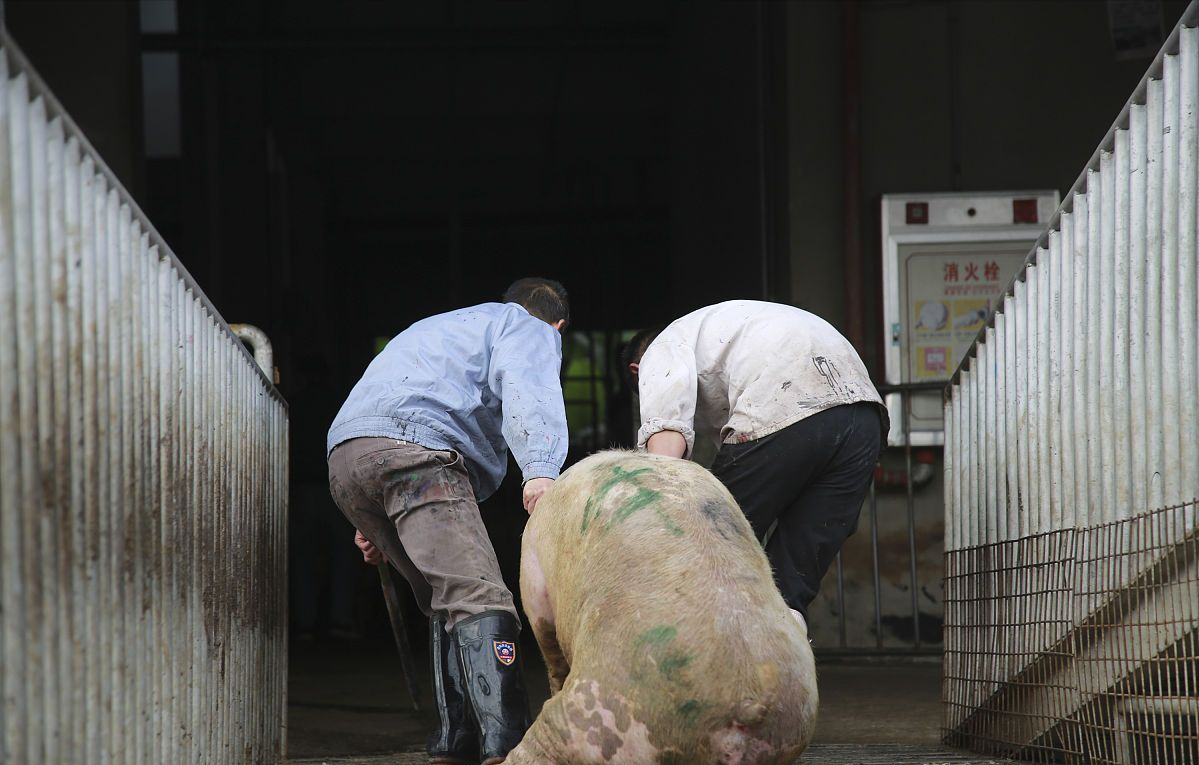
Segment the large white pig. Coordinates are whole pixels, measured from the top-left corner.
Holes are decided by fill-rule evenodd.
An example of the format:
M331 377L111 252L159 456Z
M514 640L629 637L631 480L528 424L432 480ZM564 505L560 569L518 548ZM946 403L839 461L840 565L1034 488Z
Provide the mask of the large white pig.
M508 765L790 765L812 739L818 703L814 663L803 619L785 605L773 582L767 559L731 495L710 473L694 463L632 452L604 452L583 460L566 472L540 501L527 526L522 546L521 589L525 608L549 670L552 695L518 747L508 756Z

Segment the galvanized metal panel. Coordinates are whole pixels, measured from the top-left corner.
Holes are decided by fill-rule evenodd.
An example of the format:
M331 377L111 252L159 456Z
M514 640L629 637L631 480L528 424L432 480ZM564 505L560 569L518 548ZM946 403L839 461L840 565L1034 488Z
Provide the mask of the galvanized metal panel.
M1061 517L1059 527L1073 527L1076 523L1076 446L1075 403L1079 378L1075 356L1076 331L1075 286L1076 256L1074 246L1074 213L1064 213L1061 219L1061 228L1056 257L1060 260L1058 271L1061 281L1059 292L1060 328L1058 348L1061 358L1059 363L1057 384L1060 398L1058 413L1059 465L1059 497Z
M1199 347L1199 315L1197 311L1196 270L1196 253L1199 248L1197 233L1197 206L1199 202L1199 181L1197 127L1199 116L1199 28L1183 28L1180 33L1179 70L1178 219L1178 274L1177 279L1179 396L1193 401L1199 390ZM1199 497L1199 437L1199 409L1180 400L1178 413L1180 429L1180 500Z
M1032 424L1036 437L1037 490L1038 494L1039 530L1045 532L1053 529L1052 494L1050 472L1052 468L1051 450L1052 428L1050 377L1052 362L1050 356L1053 319L1051 308L1052 279L1046 251L1040 248L1038 255L1039 265L1036 270L1037 291L1035 296L1036 316L1035 330L1036 360L1032 369L1035 374L1037 403L1036 416Z
M1026 315L1022 322L1020 314L1027 312L1026 287L1025 282L1018 282L1014 285L1012 306L1014 319L1009 327L1013 331L1016 351L1014 392L1017 456L1015 463L1016 471L1018 536L1023 537L1033 533L1030 470L1031 460L1027 424L1029 417L1030 396L1029 391L1028 355L1032 342Z
M1118 130L1115 136L1115 150L1113 154L1113 178L1111 264L1111 331L1112 407L1111 411L1113 455L1106 472L1112 475L1112 520L1130 517L1133 511L1131 504L1131 413L1129 353L1130 291L1129 232L1131 171L1128 130Z
M1168 56L1163 63L1162 79L1164 91L1163 119L1161 253L1162 272L1161 289L1161 304L1163 353L1161 370L1162 440L1162 472L1164 494L1167 502L1181 494L1181 433L1176 415L1180 399L1177 354L1178 340L1180 336L1177 289L1179 246L1178 227L1179 137L1179 74L1177 56Z
M1007 519L1005 540L1019 537L1021 533L1020 520L1022 509L1019 477L1020 455L1017 425L1018 421L1018 358L1017 329L1013 294L1004 298L1004 328L1005 338L1004 355L1005 441L1006 451Z
M1177 703L1196 694L1194 634L1199 631L1195 570L1198 559L1195 494L1199 494L1199 159L1199 6L1194 2L1065 201L951 384L947 397L947 465L953 468L946 499L954 514L946 536L946 739L984 751L1042 761L1113 763L1180 761L1192 756L1199 737L1184 719L1192 705Z
M1115 207L1116 167L1113 153L1109 151L1101 154L1099 179L1100 189L1097 240L1092 240L1092 248L1097 244L1097 291L1090 305L1091 309L1098 317L1098 333L1096 346L1098 376L1096 382L1099 396L1097 441L1100 462L1104 468L1100 471L1099 503L1101 523L1116 519L1116 401L1115 368L1111 361L1114 355L1115 337Z
M1023 296L1024 319L1022 323L1024 342L1023 397L1027 399L1023 425L1021 430L1026 442L1026 475L1025 536L1042 532L1040 478L1041 457L1040 444L1042 433L1038 426L1040 406L1039 344L1042 340L1039 319L1039 277L1041 269L1039 265L1030 265L1026 270L1025 290Z
M287 423L285 405L270 382L14 47L0 30L0 327L0 507L0 762L205 763L277 762L283 753Z
M959 451L957 434L959 430L959 409L955 401L946 402L945 413L945 448L943 464L943 477L946 490L946 500L943 508L945 532L945 542L947 549L958 549L963 546L959 521L961 505L959 480L956 469L957 455ZM874 487L872 483L871 507L872 511L871 522L872 536L877 539L875 508ZM872 553L876 555L877 546L872 544ZM878 608L875 615L881 618ZM876 599L879 590L876 586Z
M1148 82L1146 97L1147 148L1146 165L1145 234L1145 268L1143 286L1145 323L1146 413L1146 507L1156 507L1164 505L1163 471L1164 467L1162 432L1164 415L1162 395L1163 338L1162 281L1162 266L1163 240L1162 222L1164 134L1163 126L1164 86L1161 78Z
M994 373L996 377L996 385L992 395L995 407L995 420L993 424L995 468L995 536L988 542L999 542L1008 538L1010 510L1007 488L1008 484L1008 457L1009 449L1006 425L1008 421L1006 387L1007 362L1006 317L1001 314L996 317L994 336L987 339L994 349Z
M982 431L987 439L986 451L989 455L1002 453L996 441L997 423L1001 420L997 419L995 390L996 362L994 358L995 338L995 328L987 328L986 333L987 342L980 350L982 373L979 378L979 396L984 406ZM988 543L995 541L998 535L998 519L1001 514L998 489L997 468L1001 467L992 459L985 459L982 463L984 484L982 508L983 516L979 523L981 542Z
M1089 522L1090 478L1090 458L1088 438L1089 428L1089 401L1091 390L1089 384L1090 357L1088 353L1088 338L1091 319L1088 309L1089 271L1088 267L1089 215L1089 194L1079 194L1073 198L1071 256L1073 268L1072 292L1074 321L1071 335L1073 360L1073 416L1071 427L1074 456L1074 517L1076 525Z
M1129 156L1128 222L1125 287L1128 292L1128 406L1127 432L1130 454L1130 494L1127 498L1132 513L1148 506L1147 428L1149 415L1146 358L1145 350L1147 341L1145 304L1149 288L1146 281L1147 260L1146 251L1148 148L1148 113L1145 105L1135 105L1130 112L1128 148Z
M1063 522L1063 475L1062 390L1064 386L1063 371L1063 345L1068 342L1068 332L1063 325L1062 299L1063 279L1063 259L1060 232L1053 232L1048 239L1047 260L1049 271L1049 283L1047 293L1044 299L1047 314L1046 329L1048 336L1048 362L1045 366L1044 381L1046 399L1043 414L1043 426L1047 429L1049 461L1047 467L1049 506L1049 529L1061 529Z
M1087 450L1087 486L1086 523L1100 523L1103 519L1103 503L1102 484L1103 462L1101 456L1101 414L1103 389L1101 377L1102 361L1102 336L1100 272L1103 266L1099 253L1101 248L1100 222L1103 216L1103 193L1099 171L1088 173L1086 257L1088 262L1087 273L1086 305L1089 315L1086 331L1086 360L1087 417L1085 435Z
M0 566L0 585L6 612L17 611L0 623L0 648L3 652L4 666L12 668L2 674L4 709L13 709L24 702L23 677L19 669L21 660L20 646L24 633L20 568L23 549L18 509L21 499L19 440L19 396L17 366L17 336L15 332L0 332L0 558L8 565ZM0 55L0 188L9 188L12 182L11 158L7 148L10 144L9 113L9 73L7 63ZM0 323L10 327L17 326L15 258L0 258ZM12 763L25 756L24 720L6 713L0 720L4 734L0 746L0 759ZM14 249L12 211L8 206L0 205L0 246L9 253Z

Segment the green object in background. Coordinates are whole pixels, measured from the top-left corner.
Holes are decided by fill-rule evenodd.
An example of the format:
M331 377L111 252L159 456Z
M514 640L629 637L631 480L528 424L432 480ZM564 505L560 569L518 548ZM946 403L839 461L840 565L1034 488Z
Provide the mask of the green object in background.
M563 395L566 402L567 419L572 431L576 428L590 427L592 423L592 378L593 370L591 360L583 354L573 354L574 358L568 359L563 378ZM605 380L597 375L594 385L597 399L594 403L597 422L604 423L606 410Z

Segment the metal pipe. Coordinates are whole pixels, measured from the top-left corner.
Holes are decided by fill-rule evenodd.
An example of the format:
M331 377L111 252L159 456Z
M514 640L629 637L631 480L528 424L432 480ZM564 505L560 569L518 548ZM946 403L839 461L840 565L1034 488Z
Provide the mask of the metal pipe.
M905 466L909 479L906 484L906 504L908 528L909 566L914 647L919 649L921 644L918 595L919 589L917 573L916 527L913 488L910 476L912 471L910 428L910 412L911 394L905 390L902 395Z
M881 610L881 580L879 566L878 541L878 521L876 496L874 483L872 481L869 496L871 535L871 551L872 577L874 601L874 619L876 639L876 647L881 650L883 646Z
M252 349L254 361L273 383L278 384L278 376L273 363L273 347L268 337L264 331L253 325L241 323L229 324L232 332L240 339L249 343Z
M839 647L843 648L847 648L847 632L844 583L844 577L841 554L839 550L835 558L836 566L836 576L839 620Z

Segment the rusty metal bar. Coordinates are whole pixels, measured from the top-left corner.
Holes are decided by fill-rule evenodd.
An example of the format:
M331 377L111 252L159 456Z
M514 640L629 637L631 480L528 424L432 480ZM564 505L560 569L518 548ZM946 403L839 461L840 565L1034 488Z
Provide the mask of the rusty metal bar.
M837 600L838 606L838 648L845 649L848 645L846 608L843 565L840 552L838 552L835 559Z
M284 753L287 405L253 359L0 27L0 693L0 763L275 763Z
M874 604L874 623L876 648L880 651L883 647L881 593L881 580L879 564L878 515L875 482L871 481L869 496L871 539L871 563Z
M918 649L921 645L921 637L919 613L919 586L917 564L915 506L914 501L914 489L912 479L912 463L910 429L910 419L911 399L910 390L906 387L902 393L905 470L907 478L905 485L908 532L909 572L914 647Z

